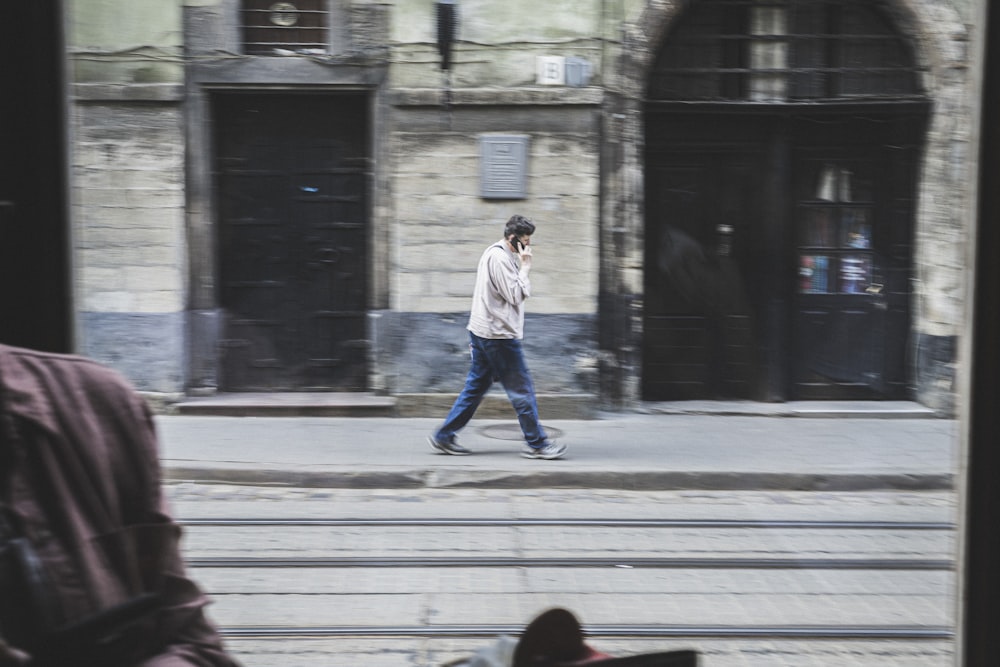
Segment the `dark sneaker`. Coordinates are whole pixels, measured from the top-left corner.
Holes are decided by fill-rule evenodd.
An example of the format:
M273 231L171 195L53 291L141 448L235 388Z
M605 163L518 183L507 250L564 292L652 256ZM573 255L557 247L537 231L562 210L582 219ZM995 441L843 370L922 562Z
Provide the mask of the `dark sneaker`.
M428 437L428 441L434 449L442 453L453 455L467 455L472 453L470 450L459 445L454 437L449 441L440 440L434 435Z
M522 448L521 455L526 458L551 460L561 458L566 451L567 446L553 441L549 441L541 447L537 448L526 445Z

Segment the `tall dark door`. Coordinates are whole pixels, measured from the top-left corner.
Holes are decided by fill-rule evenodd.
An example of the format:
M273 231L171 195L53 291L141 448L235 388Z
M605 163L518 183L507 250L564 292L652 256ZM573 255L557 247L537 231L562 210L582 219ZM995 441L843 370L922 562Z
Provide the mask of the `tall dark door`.
M763 343L767 339L766 298L779 248L767 241L773 220L770 192L771 157L761 136L769 131L769 124L760 120L729 124L673 115L651 125L648 140L646 191L647 217L643 395L648 400L677 400L703 398L759 398L767 376L762 375Z
M910 286L917 143L921 122L914 116L871 116L824 120L821 133L806 123L798 127L792 174L792 238L796 277L792 303L791 398L803 399L870 398L905 398L907 393L906 352L910 322Z
M222 389L231 391L316 390L361 391L367 389L367 304L369 151L367 97L359 94L327 95L273 95L227 94L214 99L219 227L220 297L226 320L220 348Z

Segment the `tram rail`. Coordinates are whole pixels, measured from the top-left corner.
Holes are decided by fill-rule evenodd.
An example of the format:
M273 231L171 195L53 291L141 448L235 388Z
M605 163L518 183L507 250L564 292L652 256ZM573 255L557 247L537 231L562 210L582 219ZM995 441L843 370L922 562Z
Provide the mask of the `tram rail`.
M717 557L695 558L657 558L620 556L579 558L561 557L495 557L471 556L467 557L402 557L396 558L368 557L192 557L187 559L189 566L196 568L243 568L266 569L323 568L498 568L508 567L529 568L599 568L612 567L674 569L749 569L876 570L952 570L953 562L943 559L828 558L731 558Z
M955 530L955 524L947 522L779 520L662 519L496 519L418 518L312 518L189 518L180 520L181 525L196 527L274 527L278 526L359 527L581 527L663 528L792 529L871 530Z
M909 626L835 626L706 626L668 625L584 625L584 634L591 639L685 639L693 638L720 639L794 640L829 639L849 641L858 640L950 640L954 638L953 630L945 627ZM488 638L503 635L515 636L523 632L524 626L497 624L474 625L390 626L253 626L220 628L223 636L229 639L302 639L398 637L407 638Z
M518 557L513 556L413 557L232 557L189 557L189 566L200 568L415 568L452 567L593 568L613 567L691 569L953 570L953 563L946 559L922 558L807 558L747 557L633 557L615 555L608 557ZM776 520L662 519L621 519L599 518L582 519L418 518L353 518L250 517L246 518L190 518L180 521L183 526L200 528L253 527L365 527L378 528L401 527L483 527L494 528L563 527L717 529L932 531L953 531L955 526L946 522Z

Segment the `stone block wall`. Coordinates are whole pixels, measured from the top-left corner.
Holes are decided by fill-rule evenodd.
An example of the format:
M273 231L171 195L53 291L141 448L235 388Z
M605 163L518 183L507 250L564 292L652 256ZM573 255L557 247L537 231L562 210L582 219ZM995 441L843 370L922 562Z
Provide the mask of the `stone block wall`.
M73 111L72 185L71 189L78 351L115 367L145 391L171 393L184 391L185 285L186 245L184 229L185 196L182 118L178 102L93 99L100 91L80 90Z
M66 0L69 79L71 237L74 275L75 334L77 351L117 368L141 391L167 395L179 395L185 389L186 273L188 247L185 232L186 191L183 98L183 46L180 28L181 2L158 0Z
M481 87L514 88L535 85L536 56L573 56L587 59L593 65L595 76L599 78L604 45L600 38L608 9L602 0L548 0L543 4L530 0L461 0L458 4L458 41L453 50L453 83L459 87ZM391 86L396 89L437 87L443 78L438 68L440 60L437 50L433 2L395 2L392 11L392 59Z
M390 262L392 314L381 312L374 341L378 388L392 394L459 391L468 365L466 321L478 261L485 248L502 237L504 223L515 212L532 218L538 225L533 240L532 296L527 303L525 349L539 392L594 393L596 389L586 371L596 354L596 328L599 263L598 243L600 187L599 107L584 94L571 97L568 105L555 93L514 107L503 91L462 91L452 109L416 105L400 95L392 112L392 131L389 138L393 206ZM527 188L523 199L497 200L481 198L480 136L499 133L527 136Z
M583 124L590 123L591 132L560 132L541 126L538 120L514 125L504 118L504 110L474 111L459 109L468 132L405 131L407 110L399 110L398 129L390 136L393 168L393 200L395 204L392 268L394 282L392 308L416 312L455 312L467 309L477 262L486 246L502 237L504 222L516 212L536 221L535 258L531 276L534 289L529 310L538 313L595 313L598 276L597 234L599 190L597 133L593 110L577 111ZM517 200L494 200L480 198L479 135L498 131L528 136L527 197ZM535 109L536 116L573 114L572 109Z
M595 1L553 0L543 10L528 0L501 2L471 0L459 3L459 41L454 45L451 72L441 72L432 9L415 2L395 3L392 14L388 153L391 218L389 310L373 314L375 386L390 393L458 392L468 366L467 317L478 259L486 247L501 238L505 221L515 212L532 218L538 226L533 241L532 296L527 303L525 350L539 393L595 394L596 323L600 271L599 238L601 206L601 90L597 87L603 65L605 5ZM519 199L490 199L481 197L480 137L499 134L527 137L526 193ZM579 57L589 61L592 86L579 88L537 85L536 68L538 56Z

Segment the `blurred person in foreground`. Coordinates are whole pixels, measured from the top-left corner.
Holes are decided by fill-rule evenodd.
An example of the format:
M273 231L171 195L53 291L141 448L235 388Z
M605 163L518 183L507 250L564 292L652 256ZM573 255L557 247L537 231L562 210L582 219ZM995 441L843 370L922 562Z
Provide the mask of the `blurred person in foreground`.
M179 550L180 528L167 514L162 493L158 449L152 416L144 400L115 372L88 359L0 345L0 667L27 665L35 667L240 667L224 650L218 632L202 613L208 599L186 575Z
M467 425L495 380L501 382L517 415L526 443L520 452L523 457L538 459L558 459L566 452L566 445L549 440L539 421L534 385L526 365L522 349L524 325L524 303L532 291L529 276L532 264L531 237L535 231L534 222L516 213L506 222L503 239L486 248L478 264L468 327L470 339L471 365L464 387L443 423L429 438L430 445L439 452L454 455L468 455L471 451L457 443L456 433Z

